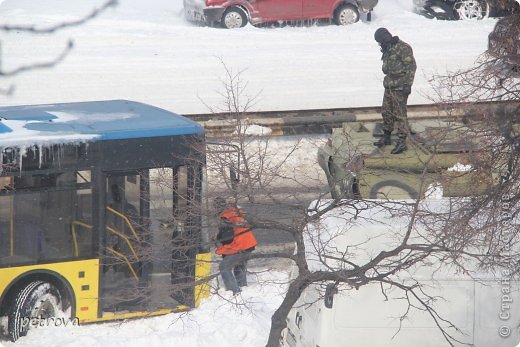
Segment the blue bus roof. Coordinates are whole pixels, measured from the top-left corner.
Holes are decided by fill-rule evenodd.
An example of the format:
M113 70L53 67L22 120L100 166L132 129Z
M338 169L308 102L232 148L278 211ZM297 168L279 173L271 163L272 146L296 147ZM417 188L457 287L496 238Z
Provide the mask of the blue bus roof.
M180 135L203 134L204 130L201 125L189 119L169 111L142 103L124 100L109 100L107 101L99 101L55 104L0 107L0 146L28 145L41 144L54 144L76 142L90 142L106 140Z

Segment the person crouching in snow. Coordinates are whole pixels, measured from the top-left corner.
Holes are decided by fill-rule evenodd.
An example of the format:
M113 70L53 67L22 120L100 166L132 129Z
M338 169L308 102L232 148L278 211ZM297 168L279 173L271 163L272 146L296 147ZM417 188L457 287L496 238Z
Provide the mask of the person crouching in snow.
M215 207L217 210L219 218L219 230L217 236L217 240L221 245L216 249L215 254L222 255L223 259L219 265L219 268L226 290L230 290L235 295L241 291L240 287L247 286L247 262L248 254L254 250L257 242L249 224L244 216L244 212L239 208L227 204L224 198L219 197L215 199Z

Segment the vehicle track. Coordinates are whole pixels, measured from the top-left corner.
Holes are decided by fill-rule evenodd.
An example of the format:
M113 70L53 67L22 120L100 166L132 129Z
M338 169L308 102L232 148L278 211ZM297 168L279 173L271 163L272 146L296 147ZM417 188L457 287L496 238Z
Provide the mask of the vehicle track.
M359 121L363 122L381 120L381 107L344 108L324 109L294 110L247 112L241 112L235 113L229 112L202 114L189 114L185 116L200 123L205 127L208 137L219 137L230 133L234 131L237 119L249 120L251 124L268 127L272 130L271 135L279 136L301 134L324 134L331 133L332 128L341 127L343 122L354 122ZM498 112L511 112L520 108L520 101L496 101L492 102L444 104L421 104L408 106L408 119L443 118L451 117L458 118L476 118Z

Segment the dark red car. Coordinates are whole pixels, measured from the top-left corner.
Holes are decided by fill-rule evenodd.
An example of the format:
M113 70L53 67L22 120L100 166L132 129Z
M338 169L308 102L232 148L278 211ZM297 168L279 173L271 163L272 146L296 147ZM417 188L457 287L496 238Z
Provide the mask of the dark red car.
M367 13L370 19L370 13L377 4L379 0L184 0L184 6L185 14L188 20L204 22L209 25L220 25L225 28L239 28L244 26L249 22L254 25L264 23L327 19L332 19L337 25L347 25L359 21L360 12Z

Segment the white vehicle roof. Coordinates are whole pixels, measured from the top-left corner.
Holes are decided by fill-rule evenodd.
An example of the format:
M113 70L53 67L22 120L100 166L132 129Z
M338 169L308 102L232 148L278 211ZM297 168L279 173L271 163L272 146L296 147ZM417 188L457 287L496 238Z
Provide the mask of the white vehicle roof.
M453 217L463 201L454 199L442 199L438 200L421 200L417 206L415 200L390 201L386 200L362 200L335 209L323 216L320 221L309 225L305 234L306 256L311 270L338 269L347 269L352 266L343 261L344 259L359 265L364 264L377 256L380 252L392 250L401 244L409 228L411 228L408 244L430 245L438 242L444 230L463 233L463 229L453 230L457 222ZM437 254L428 257L401 275L409 276L430 278L434 270L438 279L462 279L460 272L455 266L450 266L451 260L447 258L441 269ZM496 276L486 271L479 270L477 262L466 259L463 266L472 271L471 275L480 278L488 278ZM475 225L485 223L484 218L473 220ZM392 258L392 261L402 258L406 252L402 252L400 256ZM327 206L329 202L321 201L320 208ZM413 224L411 216L415 212ZM465 276L469 281L471 277Z

